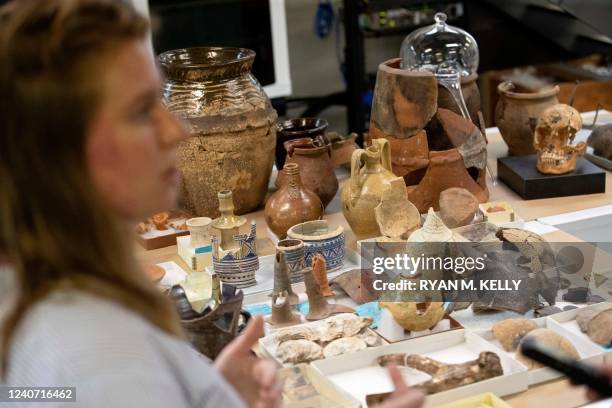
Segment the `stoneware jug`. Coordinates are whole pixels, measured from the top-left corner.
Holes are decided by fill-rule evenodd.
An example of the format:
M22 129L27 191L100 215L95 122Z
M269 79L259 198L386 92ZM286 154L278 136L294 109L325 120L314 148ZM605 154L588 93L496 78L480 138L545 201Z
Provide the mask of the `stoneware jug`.
M375 216L374 209L381 201L383 191L390 187L391 181L397 178L392 172L389 143L385 138L371 140L373 145L365 149L359 149L354 152L351 159L351 175L342 192L342 203L343 213L354 234L359 238L377 237L381 235Z
M302 138L285 142L284 145L287 152L285 164L294 163L298 163L300 170L300 175L303 186L318 195L325 208L335 195L338 189L338 181L334 171L334 167L331 157L331 146L323 142L319 144L311 138ZM288 178L281 171L277 178L276 187L281 188Z
M269 228L281 239L285 238L288 229L297 224L308 221L316 220L321 218L323 214L323 206L318 196L313 192L304 187L301 180L300 169L298 163L287 163L281 172L286 176L287 180L280 188L269 197L266 203L264 212L265 220Z

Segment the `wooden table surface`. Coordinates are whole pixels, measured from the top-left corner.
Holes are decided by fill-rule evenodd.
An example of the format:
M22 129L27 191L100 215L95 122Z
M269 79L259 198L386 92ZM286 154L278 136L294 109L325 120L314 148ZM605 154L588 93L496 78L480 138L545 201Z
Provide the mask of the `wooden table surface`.
M606 193L525 201L500 181L494 185L488 177L487 181L490 193L490 201L506 201L510 203L519 217L528 220L606 205L612 204L612 173L606 171ZM546 383L530 387L527 391L504 398L511 406L522 408L549 406L556 408L567 408L579 406L587 403L583 388L573 387L565 380L554 380ZM342 225L345 230L348 248L356 249L356 240L342 214L339 196L341 190L349 175L348 169L337 169L340 186L339 192L326 209L325 219L333 226ZM276 238L267 228L263 215L263 208L253 213L247 214L248 219L257 221L258 251L260 256L273 254ZM176 245L147 252L138 247L137 252L140 261L148 263L155 263L173 261L189 272L189 268L178 255ZM507 148L496 128L487 129L488 147L488 165L495 177L497 170L496 158L507 155ZM557 242L576 241L574 236L558 231L543 237ZM600 118L612 119L612 114L608 112L600 113ZM584 123L591 123L587 118Z

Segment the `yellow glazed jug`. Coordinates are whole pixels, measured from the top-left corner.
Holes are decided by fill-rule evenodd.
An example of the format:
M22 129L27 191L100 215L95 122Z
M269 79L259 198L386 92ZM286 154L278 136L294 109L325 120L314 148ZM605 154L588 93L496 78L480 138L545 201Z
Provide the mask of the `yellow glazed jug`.
M351 159L351 174L350 179L345 185L342 191L342 203L343 213L347 221L357 238L361 239L380 236L380 231L376 221L374 208L380 203L383 191L390 187L390 182L398 178L391 172L391 164L390 149L388 141L382 138L372 140L372 145L366 149L359 149L353 152Z

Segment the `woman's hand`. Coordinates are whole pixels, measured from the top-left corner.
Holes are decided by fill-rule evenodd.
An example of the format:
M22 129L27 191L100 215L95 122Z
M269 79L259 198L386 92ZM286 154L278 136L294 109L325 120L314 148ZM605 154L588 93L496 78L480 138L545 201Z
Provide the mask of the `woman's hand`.
M257 358L251 353L251 348L263 334L263 319L259 315L251 320L242 334L226 346L214 362L216 367L223 376L235 389L241 397L252 408L275 408L280 406L282 385L278 380L276 374L276 365L271 361Z
M423 404L425 397L424 393L419 390L408 387L405 383L400 372L396 366L392 365L387 368L395 389L395 390L386 401L375 407L378 408L420 408Z
M612 383L612 365L608 364L608 365L601 366L600 369L601 373L607 376L610 380ZM592 401L594 401L599 399L602 397L594 390L589 388L587 391L587 398Z

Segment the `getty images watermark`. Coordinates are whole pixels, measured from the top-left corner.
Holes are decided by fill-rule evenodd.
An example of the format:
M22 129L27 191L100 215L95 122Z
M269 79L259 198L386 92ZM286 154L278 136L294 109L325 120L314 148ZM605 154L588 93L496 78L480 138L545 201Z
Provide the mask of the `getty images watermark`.
M389 270L399 271L407 277L415 276L421 271L445 271L461 275L467 271L485 271L487 254L480 257L473 257L449 256L445 257L437 256L426 256L422 253L418 256L411 256L405 253L389 257L373 257L372 266L373 273L379 275ZM377 291L391 290L397 291L501 291L518 290L523 279L482 279L478 281L461 279L420 279L416 280L404 279L393 282L386 282L382 279L375 279L373 283L373 289Z

